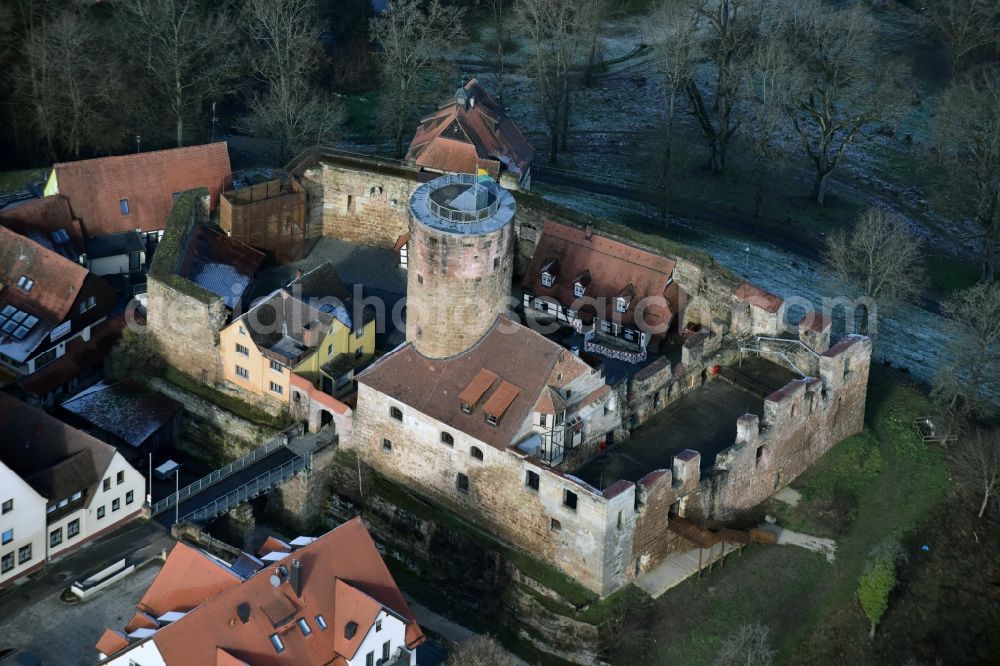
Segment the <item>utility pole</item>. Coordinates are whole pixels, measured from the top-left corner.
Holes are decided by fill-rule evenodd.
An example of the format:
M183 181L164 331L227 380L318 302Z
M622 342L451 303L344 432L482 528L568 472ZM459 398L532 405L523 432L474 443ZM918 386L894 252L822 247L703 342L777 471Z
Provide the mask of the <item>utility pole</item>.
M175 524L179 523L179 473L180 467L178 466L175 470Z
M212 115L211 122L212 124L211 141L213 144L215 142L216 126L218 119L216 116L216 102L212 102Z

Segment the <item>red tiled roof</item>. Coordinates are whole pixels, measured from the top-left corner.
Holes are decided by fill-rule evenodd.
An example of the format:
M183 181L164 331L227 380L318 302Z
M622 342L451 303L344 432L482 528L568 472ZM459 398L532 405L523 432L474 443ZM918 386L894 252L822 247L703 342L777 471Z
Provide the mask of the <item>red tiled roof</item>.
M400 252L403 247L408 243L410 237L409 233L402 233L397 239L395 243L393 248L393 252Z
M164 229L173 201L173 194L199 187L208 187L213 208L217 205L220 192L231 184L231 169L226 142L209 144L55 164L53 170L59 193L67 196L74 215L82 221L86 233L92 237L137 229L151 231ZM122 199L128 199L129 215L123 215L120 205Z
M435 112L422 120L410 145L406 158L419 166L447 172L475 173L477 165L496 177L501 163L509 170L517 175L523 174L529 166L535 151L500 107L473 78L463 87L470 100L470 104L459 104L454 96Z
M74 261L85 251L84 236L79 221L73 218L67 197L60 195L52 195L0 210L0 225L35 241L41 245ZM51 235L60 230L65 231L69 241L63 245Z
M543 390L548 386L562 387L591 370L584 361L531 329L500 316L486 335L470 350L449 358L433 359L423 356L410 344L385 356L357 376L359 382L393 398L447 425L499 449L510 447ZM462 393L484 369L518 389L497 426L486 424L484 412L488 408L497 409L487 397L487 405L468 414L461 410ZM505 394L513 393L507 388Z
M406 621L406 643L411 649L423 641L423 634L361 520L355 518L294 552L293 557L301 563L302 596L296 596L287 582L273 588L270 579L277 567L269 566L242 582L226 586L219 592L201 585L206 570L203 563L196 568L196 590L186 591L189 580L170 575L176 589L171 593L186 606L201 594L196 607L179 620L160 628L151 638L166 664L238 664L242 661L259 666L317 666L338 662L336 633L343 634L345 624L352 620L359 623L358 632L363 637L371 627L361 623L369 616L368 608L373 604L386 608ZM276 627L263 609L277 603L293 611ZM304 618L313 630L307 637L294 627L298 618ZM279 653L271 646L269 635L280 634L285 649ZM239 619L237 610L243 603L250 607L246 623ZM153 585L159 582L179 545L171 553ZM321 630L314 619L322 614L328 625L328 630ZM220 650L225 652L227 660L220 661ZM191 557L182 556L189 565Z
M68 314L89 272L82 266L4 227L0 227L0 305L9 304L56 323L63 321ZM34 286L27 292L15 286L22 275L34 281Z
M187 612L206 602L226 590L239 585L242 581L237 574L211 558L204 552L179 541L170 552L163 566L150 586L139 602L138 607L156 618L170 611Z
M736 289L733 295L736 299L748 302L752 306L760 308L768 312L775 313L779 310L784 301L781 297L749 283L745 281L740 287Z
M574 282L581 277L588 281L583 298L605 299L605 312L599 314L605 320L620 318L622 325L634 326L637 306L643 299L660 297L667 301L666 307L654 300L649 301L643 313L645 322L650 328L669 324L677 308L677 286L668 284L676 264L674 260L595 234L588 238L586 231L547 220L522 283L523 290L532 294L553 299L568 308L578 299L574 294ZM544 287L541 282L541 274L550 265L549 272L557 272L553 287ZM617 313L615 299L622 295L630 302L626 313ZM594 313L594 305L584 305L580 314Z
M459 396L460 401L475 407L484 394L490 389L497 378L497 374L485 369L481 369L465 388Z
M129 645L129 640L122 632L107 628L95 646L98 651L103 654L109 656L114 655Z
M483 412L489 415L501 418L512 403L520 393L520 389L516 386L503 380L500 385L492 394L483 407Z
M353 659L357 651L367 634L365 630L373 625L382 609L382 605L369 596L338 577L335 582L334 589L334 606L336 613L336 624L332 628L334 632L334 646L336 653L348 659ZM350 622L356 622L358 629L351 638L347 638L343 628Z

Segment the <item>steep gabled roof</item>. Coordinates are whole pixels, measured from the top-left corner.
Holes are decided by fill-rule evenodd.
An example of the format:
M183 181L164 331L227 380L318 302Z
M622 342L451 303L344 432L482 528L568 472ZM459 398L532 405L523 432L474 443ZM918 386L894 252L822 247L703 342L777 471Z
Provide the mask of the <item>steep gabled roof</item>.
M242 581L237 574L200 550L179 541L172 549L160 571L138 604L139 609L154 617L158 617L170 611L189 611L201 605L226 590L239 585Z
M88 236L96 236L137 229L144 231L163 230L173 202L173 194L199 187L208 187L213 207L217 204L220 191L231 184L231 170L226 142L209 144L55 164L52 171L59 193L68 197L74 215L81 220ZM123 198L128 200L128 214L123 214L120 203Z
M0 392L0 460L50 502L65 499L77 492L84 493L88 502L115 454L115 448L50 416L43 411Z
M518 176L526 172L536 152L503 110L478 83L476 79L471 79L460 91L446 102L435 112L422 120L410 145L406 158L419 166L447 172L474 173L477 165L488 170L496 178L500 164Z
M67 198L60 194L31 200L0 210L0 225L32 240L42 246L75 262L85 250L84 235L79 221L73 218Z
M522 282L523 289L531 294L552 298L568 308L577 300L573 289L578 280L586 286L583 299L605 299L602 313L588 300L579 309L583 317L596 315L605 320L619 320L626 326L636 324L637 303L649 298L642 314L646 324L651 327L668 325L677 310L677 292L671 281L676 262L672 259L602 236L547 220ZM552 287L546 287L540 282L543 271L557 276ZM625 313L617 313L615 300L623 296L630 305Z
M358 634L365 635L370 628L362 623L371 618L370 608L383 608L406 621L406 643L411 649L423 641L423 634L361 520L357 517L298 549L280 563L286 571L278 574L278 564L272 564L241 582L235 575L216 586L206 584L210 565L226 571L198 550L179 544L175 547L153 585L141 603L152 603L151 596L157 596L157 611L172 603L189 612L158 630L150 637L166 664L217 664L237 666L245 662L257 666L315 666L343 663L337 647L348 649L336 636L350 620L358 623ZM296 595L287 578L292 559L301 562L301 595ZM284 649L276 652L269 636L279 635ZM306 636L295 625L303 619L312 632ZM322 614L328 627L322 630L316 618ZM171 566L175 556L182 566Z
M4 227L0 227L0 305L10 304L56 323L66 318L88 274L87 269L72 261ZM17 283L24 276L33 282L31 289L26 291L17 287Z

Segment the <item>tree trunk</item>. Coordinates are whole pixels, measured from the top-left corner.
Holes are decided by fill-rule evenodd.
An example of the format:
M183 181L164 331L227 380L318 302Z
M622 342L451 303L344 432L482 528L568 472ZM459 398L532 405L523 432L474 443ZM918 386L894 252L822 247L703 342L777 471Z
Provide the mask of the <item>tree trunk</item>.
M827 182L830 172L822 173L818 172L816 178L814 186L814 195L816 203L820 206L823 206L825 202L826 191L827 187Z
M984 496L977 518L983 518L989 502L990 496L989 490L984 492Z

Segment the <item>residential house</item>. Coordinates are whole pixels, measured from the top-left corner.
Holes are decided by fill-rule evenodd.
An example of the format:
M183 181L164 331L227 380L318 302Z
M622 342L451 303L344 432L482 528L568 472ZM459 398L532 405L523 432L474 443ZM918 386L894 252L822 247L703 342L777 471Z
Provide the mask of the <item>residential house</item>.
M136 517L144 504L145 480L113 447L67 425L36 408L0 392L0 492L0 586L32 571L47 560L76 548Z
M376 666L415 666L417 648L425 638L360 518L356 518L317 538L300 537L287 544L270 537L257 558L245 553L230 564L181 542L175 545L123 631L107 629L96 645L102 664L109 666L186 666L190 664L237 666Z
M83 230L79 220L74 219L67 198L61 195L54 195L36 199L31 199L16 203L0 210L0 225L32 240L47 249L61 255L72 262L84 264L85 242Z
M232 178L226 142L224 142L54 164L44 190L46 195L61 194L68 198L74 216L81 221L85 232L90 238L136 230L147 244L148 253L162 236L173 201L180 192L200 187L208 188L210 195L209 208L217 207L220 192L231 186Z
M147 465L149 456L162 448L175 446L179 440L181 414L184 407L181 403L132 379L126 379L110 385L101 382L83 391L61 404L61 409L66 413L68 421L115 447L129 462L143 468Z
M194 224L182 257L176 269L178 275L220 297L230 310L237 310L242 303L243 296L265 259L265 254L204 224Z
M115 289L80 265L4 227L0 227L0 373L6 374L8 379L33 375L49 364L61 362L72 342L78 339L89 341L97 327L104 322L116 306ZM47 403L64 385L52 385L40 400Z
M522 282L523 302L526 314L533 316L543 315L571 326L593 342L594 351L621 350L625 359L629 354L642 361L650 341L658 341L676 325L679 291L673 279L674 260L593 233L590 228L583 230L548 221L545 225Z
M94 274L99 276L116 275L141 272L145 263L145 255L146 247L140 234L133 230L99 236L89 239L87 243L87 262L90 269Z
M375 323L370 311L354 312L354 300L332 265L327 262L270 294L220 332L220 344L226 380L245 391L288 404L290 392L290 377L293 372L328 395L339 397L353 388L354 369L372 358L375 341Z
M535 151L499 104L492 99L476 79L471 79L434 113L422 119L406 155L407 160L427 171L442 173L456 173L477 174L483 171L509 189L531 190L531 166Z

